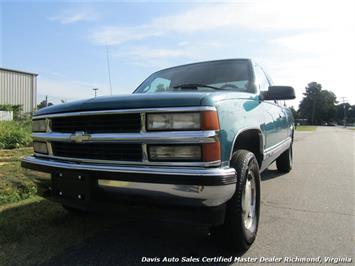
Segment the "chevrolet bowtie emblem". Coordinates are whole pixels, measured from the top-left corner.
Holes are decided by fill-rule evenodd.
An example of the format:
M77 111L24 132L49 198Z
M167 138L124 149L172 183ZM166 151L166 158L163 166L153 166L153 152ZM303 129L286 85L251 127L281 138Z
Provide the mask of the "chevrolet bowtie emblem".
M91 139L91 135L89 134L85 134L87 133L83 132L79 131L81 132L76 132L70 136L70 140L73 142L80 143L84 141L90 140Z

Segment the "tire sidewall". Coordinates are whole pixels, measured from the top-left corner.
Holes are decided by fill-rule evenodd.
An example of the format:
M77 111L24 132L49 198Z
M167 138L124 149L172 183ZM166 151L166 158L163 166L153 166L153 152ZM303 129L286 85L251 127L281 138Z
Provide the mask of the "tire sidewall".
M287 173L291 171L293 166L293 152L292 148L293 144L291 143L290 147L281 154L276 160L276 164L278 171L283 173Z
M229 216L226 222L233 223L235 224L230 224L230 227L235 227L232 229L236 230L236 234L237 238L243 238L239 240L245 241L243 244L246 249L255 239L257 234L260 212L260 176L258 164L256 159L254 155L250 152L244 150L240 150L235 152L232 158L231 163L231 167L235 168L237 175L237 181L235 194L233 196L228 205L227 215L229 212ZM245 228L242 212L242 192L244 188L246 183L247 175L249 169L253 172L255 180L256 196L255 223L255 230L252 232ZM236 238L235 241L239 241Z

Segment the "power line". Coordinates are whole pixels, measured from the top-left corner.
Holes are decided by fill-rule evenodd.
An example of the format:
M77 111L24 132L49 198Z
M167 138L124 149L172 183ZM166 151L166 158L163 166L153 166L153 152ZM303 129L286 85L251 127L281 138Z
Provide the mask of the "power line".
M342 103L345 104L346 102L346 98L348 97L340 97L338 98L342 99Z

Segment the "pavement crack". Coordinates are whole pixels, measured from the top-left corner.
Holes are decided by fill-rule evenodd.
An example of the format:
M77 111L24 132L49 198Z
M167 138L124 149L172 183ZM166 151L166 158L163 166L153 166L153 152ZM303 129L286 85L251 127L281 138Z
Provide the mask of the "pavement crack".
M269 207L280 209L286 209L301 212L309 213L328 214L333 214L347 216L355 217L355 212L354 214L350 213L346 213L334 211L326 211L312 210L300 208L298 208L287 206L283 206L276 203L270 202L261 201L262 204Z

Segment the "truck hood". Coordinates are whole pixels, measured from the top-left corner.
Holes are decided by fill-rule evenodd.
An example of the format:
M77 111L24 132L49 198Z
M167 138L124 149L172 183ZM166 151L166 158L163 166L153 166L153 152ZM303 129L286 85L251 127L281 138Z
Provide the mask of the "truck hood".
M236 98L250 98L253 94L237 92L232 92L225 91L221 92L188 92L166 93L142 94L134 94L118 96L106 96L76 101L55 105L41 109L34 114L35 116L59 113L89 111L101 110L124 109L152 108L167 107L177 107L200 106L214 106L217 101Z

